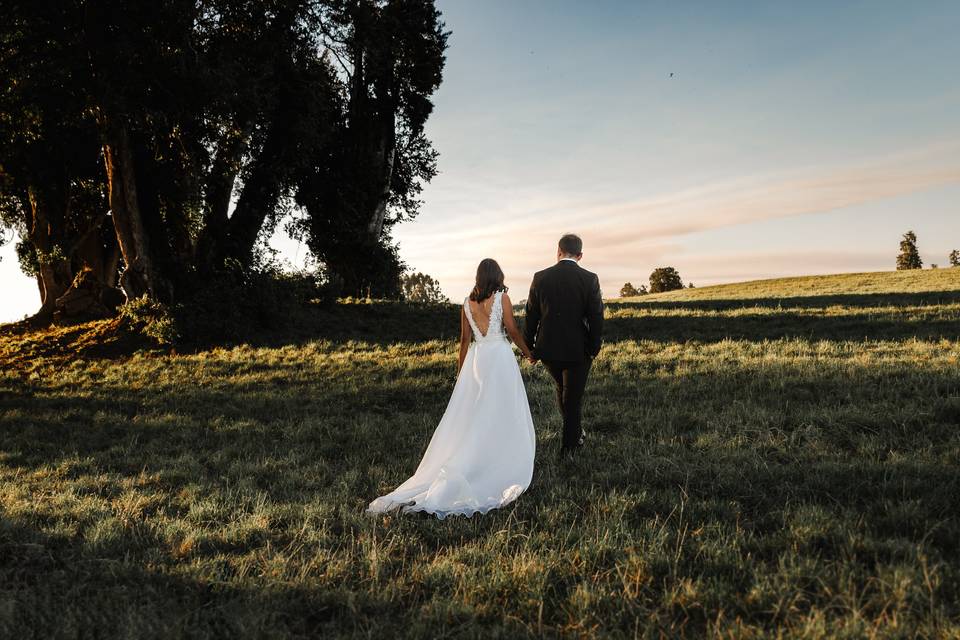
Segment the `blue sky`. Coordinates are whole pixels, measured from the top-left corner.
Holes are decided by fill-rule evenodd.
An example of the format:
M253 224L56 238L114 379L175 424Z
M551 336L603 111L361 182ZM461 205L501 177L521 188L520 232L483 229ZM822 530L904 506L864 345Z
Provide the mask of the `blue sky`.
M584 266L599 272L605 293L612 297L624 281L643 282L655 266L671 265L698 285L754 278L891 268L901 233L916 229L924 262L945 264L947 252L960 246L960 12L958 2L639 2L534 0L438 0L451 36L447 67L427 131L440 153L440 175L425 189L422 215L394 231L410 267L432 274L454 301L466 295L477 261L488 256L500 260L516 298L524 297L532 272L552 262L556 239L565 231L579 232L585 240ZM37 306L35 285L18 281L9 248L3 246L0 279L6 293L0 320L17 319ZM305 252L278 235L272 241L294 262ZM24 290L19 304L7 305L10 287Z
M452 35L445 77L429 132L441 154L441 175L428 187L423 215L398 229L402 255L412 266L437 276L450 298L460 300L468 288L475 263L486 255L500 259L514 289L525 290L532 272L551 261L556 238L566 230L580 232L585 242L584 265L598 272L606 295L615 295L623 281L644 282L654 266L673 265L685 279L701 284L796 274L891 269L901 233L916 229L925 261L945 264L947 251L960 243L960 88L956 65L960 57L960 4L954 2L892 3L773 3L519 2L452 0L440 3Z

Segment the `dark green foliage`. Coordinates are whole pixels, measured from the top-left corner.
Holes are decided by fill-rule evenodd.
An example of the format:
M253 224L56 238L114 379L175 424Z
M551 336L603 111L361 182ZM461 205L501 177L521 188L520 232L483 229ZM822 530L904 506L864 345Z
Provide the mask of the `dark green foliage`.
M157 344L162 346L175 344L180 337L177 320L170 307L146 296L142 296L127 302L120 307L120 319L128 321L130 328L156 341Z
M673 267L661 267L655 269L650 276L650 293L658 293L682 289L684 286L679 274Z
M949 262L952 267L956 267L960 266L960 251L955 249L950 252L949 257Z
M922 268L922 262L917 247L917 237L913 231L908 231L903 237L900 243L900 254L897 256L896 265L897 270L910 270Z
M414 272L403 274L402 281L402 285L404 297L407 301L426 303L443 303L450 302L442 292L439 282L435 280L430 276L426 274L418 272Z
M429 98L441 82L447 36L432 0L285 0L243 4L226 0L167 0L132 5L118 0L14 3L0 25L0 79L6 89L0 96L0 226L16 230L23 237L22 265L45 286L44 308L50 307L82 268L112 287L122 266L121 284L130 299L145 293L174 305L201 303L194 292L217 290L226 260L255 268L257 239L269 235L297 201L307 214L289 227L306 240L331 284L338 282L345 293L399 297L402 266L388 233L393 223L416 215L422 184L436 174L436 155L423 131L433 107ZM241 280L240 286L256 286L256 278Z
M396 0L389 2L359 0L351 2L331 2L329 17L322 25L323 41L339 65L344 97L329 153L316 157L314 166L300 174L295 197L308 214L295 225L313 253L343 280L345 293L362 296L366 291L384 287L376 262L390 260L389 231L396 222L414 217L419 210L421 185L436 175L436 154L423 129L433 107L430 97L441 82L447 36L434 3L421 0Z

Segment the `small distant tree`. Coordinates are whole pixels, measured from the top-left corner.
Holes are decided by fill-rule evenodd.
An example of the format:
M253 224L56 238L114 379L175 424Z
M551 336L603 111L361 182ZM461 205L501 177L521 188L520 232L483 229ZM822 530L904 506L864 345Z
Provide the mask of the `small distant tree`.
M694 285L692 282L691 282L689 282L687 286L691 289L696 287Z
M949 255L949 262L952 267L960 267L960 251L953 249Z
M922 268L922 262L917 247L917 237L912 230L904 234L900 244L900 253L897 257L896 266L897 270L913 270Z
M938 269L938 264L936 263L931 263L930 268L933 269Z
M630 283L630 282L626 282L623 286L620 291L620 298L632 297L640 295L639 291Z
M673 267L661 267L655 269L650 276L650 293L657 293L681 289L684 287L683 283L679 274Z
M442 293L439 283L427 274L417 272L404 274L401 281L404 297L407 301L416 302L444 303L448 301L447 297Z

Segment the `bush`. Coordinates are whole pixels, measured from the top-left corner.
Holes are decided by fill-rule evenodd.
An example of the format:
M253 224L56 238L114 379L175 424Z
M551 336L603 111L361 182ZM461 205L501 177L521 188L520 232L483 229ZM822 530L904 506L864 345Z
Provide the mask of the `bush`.
M129 301L119 307L120 318L129 322L132 329L155 340L160 345L171 345L177 342L180 337L176 318L169 306L144 296Z

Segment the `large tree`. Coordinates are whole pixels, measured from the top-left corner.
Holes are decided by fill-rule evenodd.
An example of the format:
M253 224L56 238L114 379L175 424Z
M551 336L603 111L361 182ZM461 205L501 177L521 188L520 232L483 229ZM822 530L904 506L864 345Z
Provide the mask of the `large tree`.
M21 264L38 279L45 319L80 271L109 288L119 282L128 298L146 295L165 301L189 298L228 263L245 269L255 262L257 241L271 231L297 198L307 213L293 229L304 236L326 270L353 285L392 280L392 294L399 294L400 262L388 237L391 223L416 214L421 183L435 174L435 154L422 132L431 108L429 97L439 84L446 38L432 0L265 0L168 0L132 4L123 0L64 0L60 2L13 2L0 27L3 91L0 102L0 222L21 233Z
M650 285L649 290L650 293L658 293L681 289L684 287L682 280L678 272L672 267L661 267L655 269L651 274L649 280Z
M423 129L433 107L430 97L441 82L447 36L434 3L421 0L342 0L330 3L331 10L322 16L321 31L330 59L336 62L345 101L329 156L319 157L313 169L301 176L296 197L308 213L298 227L313 252L343 281L347 293L361 294L366 291L383 292L397 279L397 269L384 269L391 259L388 234L393 224L418 214L421 185L436 174L436 154Z
M57 299L67 291L79 270L88 269L109 286L115 282L119 257L116 244L109 232L110 219L100 163L97 128L87 112L88 101L83 86L75 80L83 75L83 61L77 54L79 40L76 32L68 28L76 16L69 3L17 3L0 28L0 52L5 86L0 96L0 223L16 231L21 238L17 249L24 272L37 278L41 306L35 318L45 321L52 317Z

